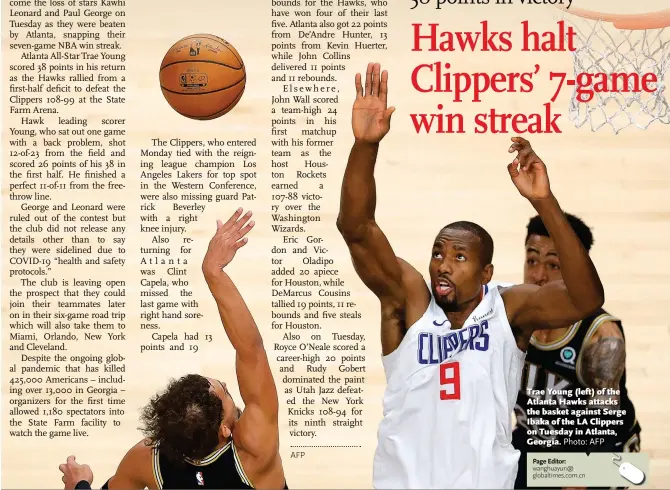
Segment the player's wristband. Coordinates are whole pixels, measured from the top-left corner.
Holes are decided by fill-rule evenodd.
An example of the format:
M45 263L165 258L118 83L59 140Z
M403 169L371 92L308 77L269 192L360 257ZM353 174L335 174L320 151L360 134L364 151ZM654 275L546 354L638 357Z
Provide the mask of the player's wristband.
M85 489L91 490L90 489L92 488L88 481L84 480L82 480L78 482L74 488L76 489L74 490Z

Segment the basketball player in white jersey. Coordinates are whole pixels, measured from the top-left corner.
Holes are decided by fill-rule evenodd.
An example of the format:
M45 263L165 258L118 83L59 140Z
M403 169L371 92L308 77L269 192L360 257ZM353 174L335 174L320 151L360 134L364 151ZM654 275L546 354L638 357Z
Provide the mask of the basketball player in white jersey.
M364 88L359 73L356 77L356 99L353 106L352 126L355 140L344 175L338 227L348 245L357 274L380 301L382 354L387 383L373 471L373 484L376 489L405 488L474 489L513 488L520 454L511 445L513 412L528 342L535 328L559 328L595 312L604 302L603 287L587 252L574 234L551 191L545 166L526 140L514 137L509 152L518 154L507 169L516 188L537 210L555 243L563 268L563 280L541 286L526 284L506 288L486 287L493 275L493 242L486 230L471 222L456 222L441 229L431 248L429 288L418 271L397 256L375 220L376 197L374 171L380 140L388 133L394 108L387 107L387 72L380 73L380 64L368 64ZM444 205L465 203L449 202L448 182L445 187Z

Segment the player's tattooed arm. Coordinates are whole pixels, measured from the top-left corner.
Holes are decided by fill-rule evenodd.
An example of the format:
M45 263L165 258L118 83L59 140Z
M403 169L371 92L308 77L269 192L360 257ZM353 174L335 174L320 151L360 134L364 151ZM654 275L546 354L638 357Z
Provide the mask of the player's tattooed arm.
M602 400L615 401L617 405L608 405L609 408L618 408L620 398L619 391L619 385L625 366L625 343L622 335L618 327L614 322L609 321L602 324L599 328L597 334L583 349L580 367L580 375L584 383L595 391L590 398L594 400ZM598 394L598 390L607 389L604 393Z

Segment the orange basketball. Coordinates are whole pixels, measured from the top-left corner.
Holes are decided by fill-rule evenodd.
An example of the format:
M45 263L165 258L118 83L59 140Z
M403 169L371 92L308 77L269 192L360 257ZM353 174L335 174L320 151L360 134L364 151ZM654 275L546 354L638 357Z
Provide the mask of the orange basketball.
M216 36L207 34L198 34L183 38L169 49L161 64L159 75L162 92L169 105L176 111L184 116L194 119L205 120L218 118L233 109L242 97L246 82L246 73L244 64L237 50L225 40Z

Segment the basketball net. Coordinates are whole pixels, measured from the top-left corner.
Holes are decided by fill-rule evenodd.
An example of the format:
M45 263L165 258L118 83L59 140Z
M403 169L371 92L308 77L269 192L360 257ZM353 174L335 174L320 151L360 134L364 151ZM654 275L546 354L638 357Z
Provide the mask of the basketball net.
M578 98L578 85L574 84L569 107L569 117L578 129L587 125L594 132L609 126L615 134L632 125L644 130L656 121L670 125L670 109L666 95L665 77L670 63L670 17L666 25L662 22L646 22L654 28L643 28L644 22L629 20L618 20L613 16L601 15L605 18L587 18L564 11L559 11L559 16L575 30L573 55L575 81L580 73L630 74L635 73L640 75L640 86L642 74L654 73L659 81L648 85L651 89L655 86L656 90L650 93L641 90L635 93L635 80L629 79L627 84L629 91L595 93L589 102L581 102ZM594 79L595 85L600 81L599 77ZM613 84L609 75L607 84ZM624 83L620 76L618 84Z

